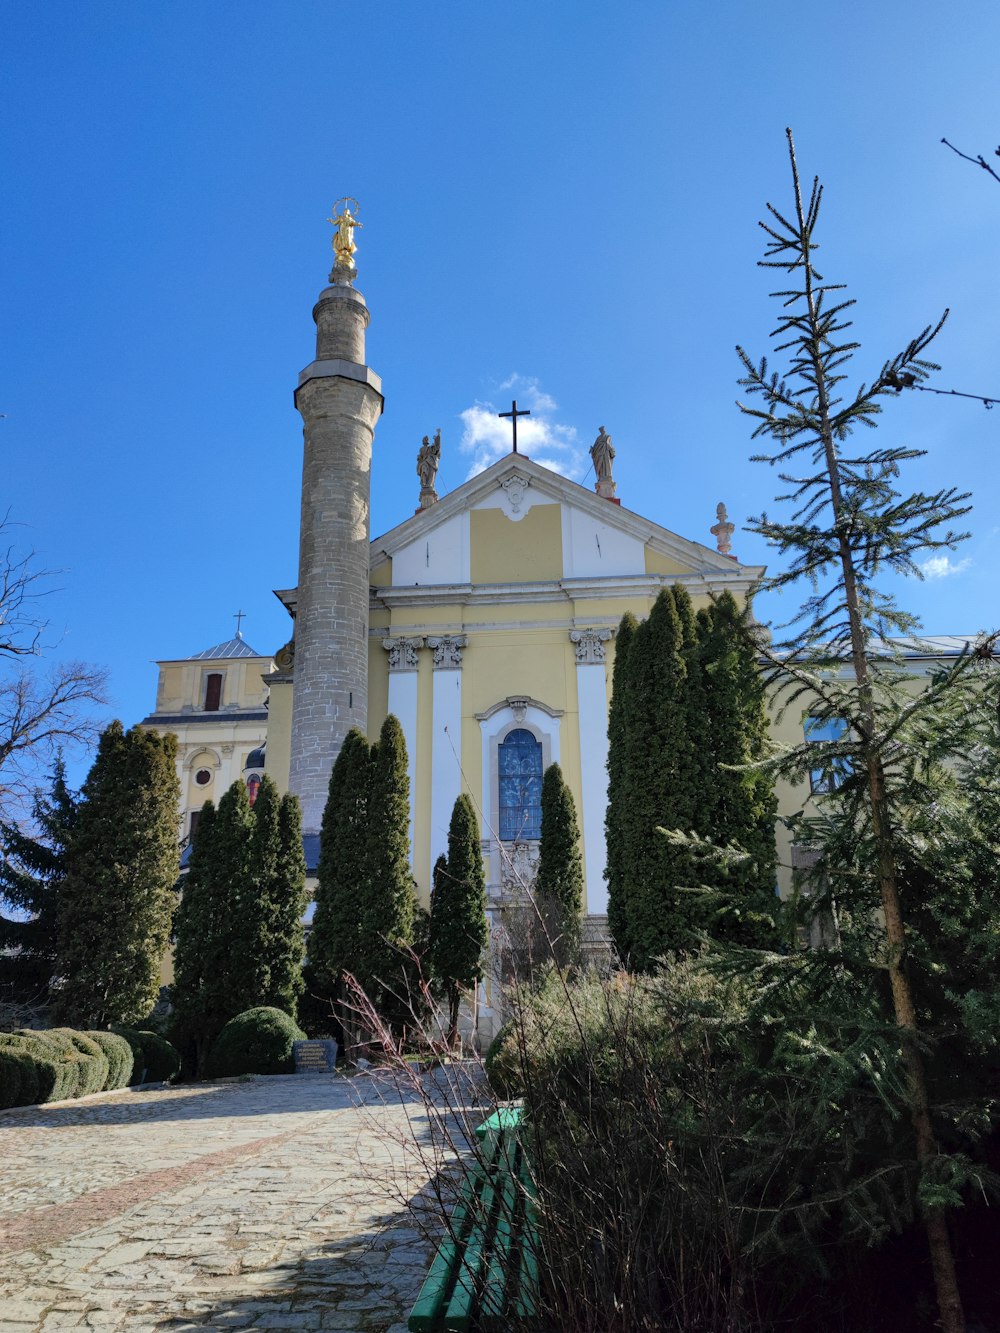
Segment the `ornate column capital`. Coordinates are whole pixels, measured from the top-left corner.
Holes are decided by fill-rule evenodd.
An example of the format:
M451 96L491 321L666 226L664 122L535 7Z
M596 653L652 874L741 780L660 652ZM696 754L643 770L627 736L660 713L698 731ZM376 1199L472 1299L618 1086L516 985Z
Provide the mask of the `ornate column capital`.
M421 637L399 638L388 637L383 639L382 644L388 654L390 672L399 671L415 671L418 667L418 652L424 645L425 640Z
M462 651L467 645L467 637L463 635L428 637L426 641L427 645L433 652L433 669L460 669L462 665Z
M605 645L613 636L613 630L606 628L571 629L569 636L574 645L577 664L599 664L605 661Z

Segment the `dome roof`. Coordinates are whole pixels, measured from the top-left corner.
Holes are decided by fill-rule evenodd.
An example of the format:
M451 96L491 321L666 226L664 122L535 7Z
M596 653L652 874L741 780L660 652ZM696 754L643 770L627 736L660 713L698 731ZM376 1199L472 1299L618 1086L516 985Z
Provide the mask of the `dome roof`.
M266 749L266 744L252 751L248 756L245 765L245 770L260 769L265 769Z

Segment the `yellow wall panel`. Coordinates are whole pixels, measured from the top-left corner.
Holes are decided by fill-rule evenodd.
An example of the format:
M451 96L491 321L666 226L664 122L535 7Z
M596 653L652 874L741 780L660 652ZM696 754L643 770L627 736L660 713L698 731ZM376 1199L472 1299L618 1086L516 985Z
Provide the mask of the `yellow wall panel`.
M535 505L518 521L514 522L500 509L481 509L470 512L471 580L473 584L541 581L561 578L563 574L561 508L559 504Z
M645 548L645 570L646 574L673 575L681 575L693 573L691 567L683 565L677 560L651 548L648 544Z

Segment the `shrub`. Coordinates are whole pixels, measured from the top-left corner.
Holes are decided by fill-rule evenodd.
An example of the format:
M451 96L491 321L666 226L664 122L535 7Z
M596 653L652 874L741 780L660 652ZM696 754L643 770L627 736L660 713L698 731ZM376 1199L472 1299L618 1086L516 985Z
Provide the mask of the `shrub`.
M280 1010L268 1007L256 1007L248 1010L230 1020L218 1036L209 1057L209 1073L211 1077L229 1077L249 1073L272 1074L290 1073L294 1071L293 1042L304 1039L305 1035L290 1016Z
M39 1098L39 1076L35 1060L28 1051L12 1046L0 1045L0 1110L18 1106L35 1104Z
M484 1069L494 1094L499 1101L512 1100L523 1095L523 1082L516 1030L513 1021L509 1020L502 1025L491 1042L484 1057Z
M27 1053L32 1058L37 1077L37 1099L39 1103L63 1100L76 1096L80 1077L80 1054L73 1048L68 1052L62 1045L45 1040L45 1032L27 1029L22 1029L14 1033L0 1035L0 1046Z
M100 1045L85 1033L69 1028L55 1028L44 1032L45 1039L65 1045L70 1049L77 1052L80 1058L80 1071L78 1088L74 1096L86 1096L102 1091L106 1087L109 1074L109 1063Z
M129 1078L129 1085L134 1086L143 1080L145 1072L145 1058L143 1045L135 1029L116 1028L112 1030L112 1035L120 1036L129 1045L133 1059L132 1071Z
M115 1090L127 1086L132 1075L134 1062L134 1057L131 1045L125 1037L106 1031L92 1031L84 1034L100 1047L108 1063L109 1071L104 1087L109 1090Z
M127 1040L133 1049L134 1063L132 1082L169 1082L179 1073L181 1061L180 1054L172 1044L153 1031L122 1028L114 1028L113 1032Z

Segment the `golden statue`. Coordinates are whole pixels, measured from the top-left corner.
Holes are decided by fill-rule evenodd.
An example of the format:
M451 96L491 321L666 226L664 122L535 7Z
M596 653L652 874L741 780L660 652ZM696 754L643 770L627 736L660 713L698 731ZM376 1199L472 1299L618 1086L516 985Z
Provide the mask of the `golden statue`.
M354 269L353 257L357 249L353 239L354 228L362 229L363 225L357 221L356 214L359 209L358 200L346 196L334 205L333 216L328 219L335 227L332 243L338 268ZM337 213L336 209L342 203L344 207L342 212ZM355 212L350 211L353 203Z

